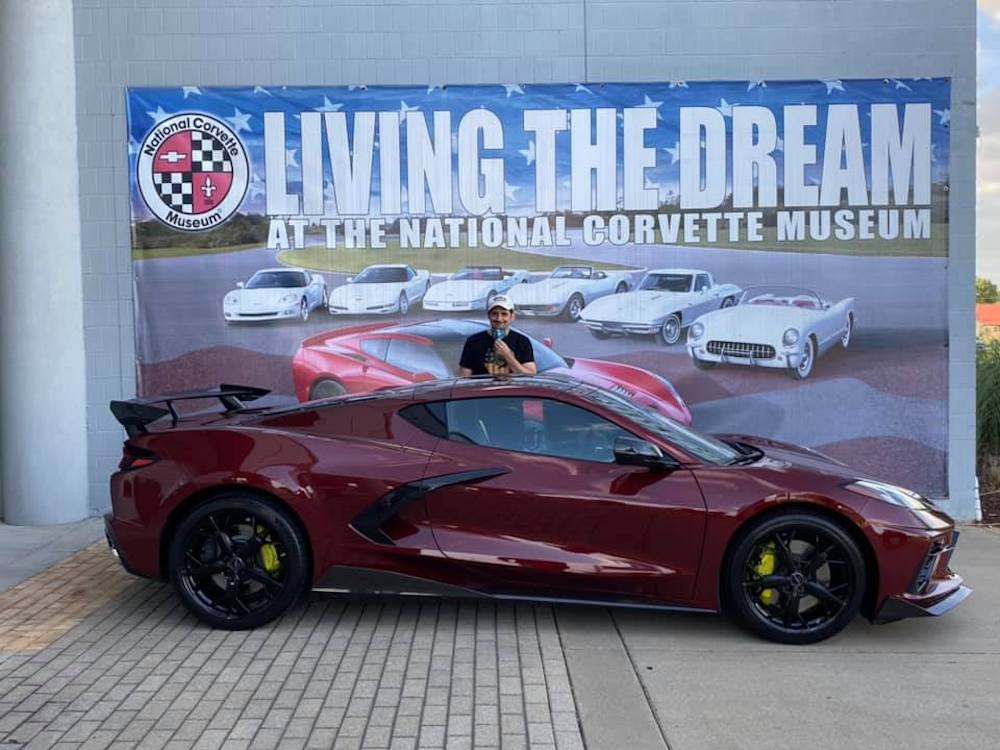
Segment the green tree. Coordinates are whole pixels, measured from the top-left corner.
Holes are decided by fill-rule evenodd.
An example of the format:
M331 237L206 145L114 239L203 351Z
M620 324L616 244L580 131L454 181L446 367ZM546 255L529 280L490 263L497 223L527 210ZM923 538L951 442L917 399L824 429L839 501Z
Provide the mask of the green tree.
M995 283L985 278L976 276L976 303L995 303L1000 301L1000 291Z

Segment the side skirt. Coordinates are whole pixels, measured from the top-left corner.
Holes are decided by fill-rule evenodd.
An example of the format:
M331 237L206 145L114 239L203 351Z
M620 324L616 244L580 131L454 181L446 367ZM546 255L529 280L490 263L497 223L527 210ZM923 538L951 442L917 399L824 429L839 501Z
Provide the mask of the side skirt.
M447 584L394 572L374 569L345 566L333 566L327 570L311 589L315 592L326 593L382 594L391 595L531 602L549 604L597 606L657 611L676 611L715 614L719 610L681 605L639 602L608 597L588 598L528 595L502 591L479 590Z

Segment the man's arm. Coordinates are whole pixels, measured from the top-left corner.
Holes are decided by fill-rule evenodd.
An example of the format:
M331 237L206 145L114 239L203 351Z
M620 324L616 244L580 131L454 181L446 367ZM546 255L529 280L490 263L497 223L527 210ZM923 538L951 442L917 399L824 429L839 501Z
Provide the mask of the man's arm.
M495 350L506 362L513 373L520 374L537 374L537 369L530 348L530 341L528 344L529 348L527 356L531 356L531 360L526 362L520 362L515 354L508 344L502 340L498 340L494 345Z
M465 367L460 367L458 372L458 376L463 378L472 376L472 369Z

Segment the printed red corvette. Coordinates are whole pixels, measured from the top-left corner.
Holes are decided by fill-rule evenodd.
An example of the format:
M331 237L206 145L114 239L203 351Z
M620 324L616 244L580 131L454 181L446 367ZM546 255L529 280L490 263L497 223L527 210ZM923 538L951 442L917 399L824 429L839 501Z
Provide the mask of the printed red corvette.
M607 391L562 376L454 379L263 410L243 405L267 392L237 385L110 404L129 434L119 470L111 478L112 510L105 519L109 543L129 572L171 581L188 609L216 627L240 629L268 623L312 589L552 600L702 611L728 610L758 635L786 643L812 643L837 633L860 612L875 622L947 612L972 593L948 566L958 535L950 518L913 492L865 477L808 449L750 437L703 435ZM225 405L224 413L179 416L175 401L215 396Z
M365 393L382 388L457 376L459 361L465 338L488 327L485 322L455 319L441 319L415 324L398 324L376 323L345 328L317 335L303 341L293 361L293 375L297 397L301 401L352 393ZM691 424L691 414L685 402L667 379L646 370L625 364L590 359L561 357L550 346L528 336L532 343L538 372L551 375L565 375L589 384L617 392L639 406L652 409L687 426Z

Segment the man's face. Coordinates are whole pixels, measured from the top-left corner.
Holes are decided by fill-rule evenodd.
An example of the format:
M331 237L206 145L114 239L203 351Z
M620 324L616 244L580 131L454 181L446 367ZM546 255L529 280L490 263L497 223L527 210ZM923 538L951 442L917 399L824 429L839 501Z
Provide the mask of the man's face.
M501 307L495 307L490 310L488 314L492 329L499 329L508 330L514 318L515 314Z

